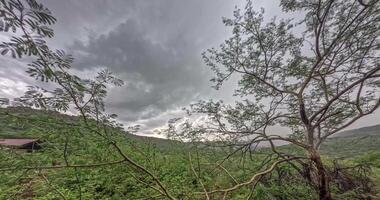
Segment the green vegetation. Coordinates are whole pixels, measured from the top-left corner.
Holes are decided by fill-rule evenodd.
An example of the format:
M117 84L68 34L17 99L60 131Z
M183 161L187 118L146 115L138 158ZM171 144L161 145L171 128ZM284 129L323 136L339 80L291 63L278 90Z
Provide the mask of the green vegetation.
M0 0L0 30L10 35L0 45L1 55L21 59L29 56L26 73L38 81L50 83L49 87L30 86L23 96L12 101L21 106L1 109L1 136L15 138L27 137L40 139L42 149L29 152L1 145L0 154L0 199L11 199L208 199L318 199L322 200L343 199L373 199L379 197L379 135L375 133L367 134L355 134L351 131L340 137L330 138L364 116L372 114L380 107L379 88L379 36L380 16L379 1L314 1L281 0L280 5L285 13L303 15L303 20L296 22L289 19L264 19L264 10L258 11L252 1L248 0L244 9L235 9L232 20L225 18L222 22L232 30L232 36L218 47L207 50L203 55L204 62L216 73L212 80L218 90L231 76L238 78L234 94L240 98L234 105L220 101L200 101L190 106L188 113L205 117L202 123L192 123L192 119L171 119L165 132L168 137L191 141L192 143L137 137L123 131L114 114L108 114L105 109L105 100L108 86L122 86L123 82L106 69L101 71L92 79L83 79L70 71L74 58L63 51L51 49L46 40L54 36L52 25L57 21L48 8L36 1ZM292 129L289 136L270 134L268 127L279 125ZM0 104L10 105L10 99L0 98ZM77 112L77 116L62 115L67 111ZM303 27L302 34L296 34L296 27ZM276 141L289 144L278 147ZM265 143L267 147L257 147Z
M321 148L322 154L329 155L335 158L351 158L355 156L361 156L370 152L379 150L380 144L380 129L377 135L363 135L357 134L360 136L352 136L341 138L332 138L326 141L326 142Z
M122 163L111 165L84 168L40 169L26 170L22 167L45 166L52 167L61 165L65 163L64 153L66 136L70 133L69 144L66 151L71 165L90 163L102 163L118 159L107 143L100 142L90 133L85 131L76 133L65 123L72 123L79 120L79 118L48 111L35 110L28 108L2 108L0 122L2 128L0 133L1 137L24 137L39 138L43 140L43 149L30 153L4 148L0 149L0 169L16 167L20 168L5 172L1 171L0 199L59 199L63 196L67 199L129 199L165 199L159 193L144 184L152 181L149 177ZM197 147L190 144L161 139L136 136L120 131L117 139L123 142L122 149L134 159L156 174L163 183L177 199L204 199L203 195L196 194L202 190L199 180L195 177L199 176L206 188L225 188L233 186L234 181L241 183L248 180L252 175L269 167L272 163L262 164L270 153L269 149L263 148L251 157L247 154L237 153L227 160L218 168L215 163L219 163L231 149L219 149L203 147ZM333 158L340 158L339 164L349 166L360 164L371 167L370 176L372 180L372 184L376 184L369 193L361 192L360 195L375 197L379 184L376 179L380 174L380 144L373 141L380 141L380 134L369 137L364 137L355 145L348 145L352 148L343 148L356 138L347 137L345 141L334 139L329 140L322 148L324 159L332 163ZM295 172L291 167L284 163L270 174L264 176L252 194L252 199L312 199L316 197L312 189L300 179L290 176ZM338 199L357 199L358 186L343 193L338 192L332 194ZM228 199L246 199L251 193L250 186L229 194ZM212 199L221 199L223 194L215 194ZM280 147L295 151L294 147L288 145ZM192 163L189 162L189 154L191 154ZM340 157L350 153L350 157Z

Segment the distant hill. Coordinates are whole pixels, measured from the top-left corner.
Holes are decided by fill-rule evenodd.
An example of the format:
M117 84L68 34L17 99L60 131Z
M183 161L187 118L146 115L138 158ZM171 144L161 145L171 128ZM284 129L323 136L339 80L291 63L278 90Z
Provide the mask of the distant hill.
M76 122L81 119L77 116L68 115L53 111L39 110L26 107L9 107L5 108L0 108L0 138L33 138L33 136L24 134L33 128L34 122L46 121L46 122L58 120L58 121L63 120L62 121L70 123ZM146 136L142 136L131 134L125 131L126 137L130 140L150 144L155 144L156 147L166 148L171 145L175 144L179 144L180 142L167 139ZM31 121L25 121L22 123L16 123L12 119L11 115L20 117L22 119L28 119ZM50 126L44 123L38 125L45 126Z
M321 150L323 154L335 157L350 157L358 155L362 155L372 151L376 151L380 150L380 125L365 127L341 132L329 139L322 145ZM78 121L78 117L72 116L50 111L36 110L30 108L14 107L9 108L0 108L0 138L19 138L32 137L24 134L32 128L33 120L39 120L49 121L55 119L59 119L68 122ZM180 147L187 146L187 144L172 140L166 139L135 135L126 133L126 136L131 143L138 143L153 144L158 148L165 151L172 151L172 146ZM10 117L7 113L18 116L33 119L32 121L23 123L24 124L13 123Z
M338 158L343 158L341 157L349 158L354 156L367 154L367 153L380 150L380 124L377 125L359 128L340 132L329 139L322 145L321 149L322 153Z
M358 129L354 129L345 131L343 131L335 135L334 137L347 137L364 136L380 136L380 124L372 126L371 126L359 128Z
M250 174L262 168L273 153L270 148L258 148L256 153L246 155L239 153L225 157L233 148L207 148L201 143L198 148L193 148L192 144L165 139L148 137L135 135L125 132L125 137L117 137L119 143L126 155L130 156L140 164L158 174L165 185L179 192L184 186L189 193L198 191L197 181L189 168L190 155L197 159L198 167L202 164L202 176L206 178L207 187L214 187L216 182L227 186L231 184L231 177L238 177L241 182L251 178ZM56 162L65 163L63 149L65 137L64 133L72 130L64 127L68 123L81 123L80 118L51 111L35 110L30 108L12 107L10 108L0 108L0 138L37 138L43 140L45 145L40 152L31 154L21 154L16 151L4 151L0 146L0 166L33 166L39 164L47 166ZM145 180L151 181L139 176L133 179L131 171L123 165L112 165L79 172L70 169L52 170L44 170L45 175L64 191L74 191L73 188L80 184L82 194L91 199L119 199L125 197L133 199L141 194L148 194ZM321 153L328 163L332 163L333 159L352 164L361 163L373 167L376 174L371 174L371 178L379 181L380 173L380 138L379 125L342 132L338 137L329 138L321 147ZM80 135L73 131L68 150L72 163L94 163L100 160L108 161L118 158L108 144L97 139L85 129L80 129ZM23 170L15 170L0 177L0 199L4 199L4 191L12 192L12 196L25 194L16 191L31 191L35 194L44 197L52 190L50 186L42 190L44 181L36 178L31 182L14 181L13 177L22 180L18 177L28 177ZM285 182L269 181L261 185L269 188L261 191L267 192L278 191L278 194L290 194L289 191L295 191L293 196L300 195L300 191L309 191L305 186L304 181L298 183L298 179L292 179L290 183ZM304 152L290 144L278 147L279 151L293 155L304 156ZM285 178L292 173L287 164L277 170L279 175L284 171ZM211 164L222 163L227 172L220 171ZM82 177L80 182L74 180L78 173ZM19 196L15 196L16 199L26 199ZM34 173L38 170L30 170L27 172ZM343 197L338 199L355 199ZM380 185L380 182L375 182L376 186ZM52 199L48 195L45 199ZM232 197L229 199L242 199ZM27 189L19 189L27 186ZM277 173L273 173L274 177Z

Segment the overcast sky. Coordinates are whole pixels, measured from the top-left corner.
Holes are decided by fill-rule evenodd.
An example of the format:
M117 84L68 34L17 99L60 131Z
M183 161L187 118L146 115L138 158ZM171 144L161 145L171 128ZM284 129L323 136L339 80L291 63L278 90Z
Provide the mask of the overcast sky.
M230 30L223 26L222 17L231 17L235 6L244 7L245 0L42 0L44 4L51 9L58 22L54 27L56 36L50 43L54 47L70 51L76 59L72 69L85 76L93 74L96 70L102 67L107 67L126 82L125 86L111 90L107 99L108 111L119 115L119 120L126 125L143 124L142 133L151 134L154 129L165 125L168 119L182 115L181 108L196 100L214 98L230 101L233 88L233 84L226 85L221 91L214 91L210 86L211 73L202 62L201 53L208 48L215 47L227 39ZM15 97L21 95L27 85L34 85L34 80L28 78L25 72L25 63L0 56L0 97ZM279 1L258 0L255 4L256 8L264 7L269 18L281 12L278 6ZM377 124L380 112L373 116L369 117L357 123L354 127ZM0 41L5 37L0 34Z

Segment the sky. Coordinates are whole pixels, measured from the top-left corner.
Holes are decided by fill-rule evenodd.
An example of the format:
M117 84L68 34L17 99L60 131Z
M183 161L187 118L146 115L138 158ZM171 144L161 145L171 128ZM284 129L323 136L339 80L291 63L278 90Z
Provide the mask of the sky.
M106 67L127 83L122 87L111 89L106 100L108 112L118 114L118 120L126 126L139 124L143 126L139 133L154 136L153 130L164 126L169 119L184 115L182 108L200 99L222 99L228 102L233 100L232 95L235 83L228 84L218 91L211 88L212 84L209 80L213 75L201 60L201 53L210 47L216 47L229 37L230 30L223 25L221 17L232 17L232 13L235 7L244 8L245 0L105 0L41 0L58 20L54 27L56 37L48 42L55 48L64 49L72 53L75 58L73 70L84 77L94 75L97 70ZM12 98L22 95L28 85L34 85L35 81L27 76L25 72L25 63L18 60L14 60L4 57L0 57L0 97ZM282 12L278 5L280 1L257 0L254 4L258 9L262 7L266 10L266 17L272 17ZM379 123L380 111L375 114L356 123L353 128ZM7 38L0 34L0 40Z

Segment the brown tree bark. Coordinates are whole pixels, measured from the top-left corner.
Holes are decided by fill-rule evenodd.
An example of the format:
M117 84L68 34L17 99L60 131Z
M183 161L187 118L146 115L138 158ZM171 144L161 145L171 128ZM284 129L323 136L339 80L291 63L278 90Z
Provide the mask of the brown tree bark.
M316 179L316 183L315 183L318 189L319 197L320 200L332 200L332 199L329 186L330 186L330 179L328 174L325 169L325 168L321 159L321 157L318 151L314 149L313 149L309 152L310 154L310 158L315 166L315 174L317 175Z

